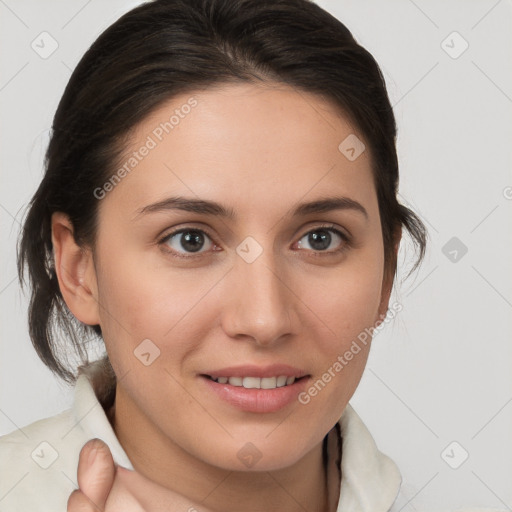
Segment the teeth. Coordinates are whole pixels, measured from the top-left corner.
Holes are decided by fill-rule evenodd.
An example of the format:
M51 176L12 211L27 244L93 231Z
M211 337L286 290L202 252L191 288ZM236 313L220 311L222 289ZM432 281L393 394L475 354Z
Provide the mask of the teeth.
M271 377L267 378L261 378L261 386L260 384L261 389L273 389L277 387L276 382L277 384L277 377Z
M230 377L228 381L230 385L237 386L242 386L243 380L241 377Z
M220 377L212 380L214 380L219 383L224 384L228 383L233 386L239 387L243 387L247 389L273 389L293 384L296 379L295 377L279 376L275 376L273 377L258 378L256 377Z
M287 377L285 376L279 376L277 379L277 384L276 382L277 387L282 387L286 385Z
M261 380L260 378L250 377L244 377L243 380L242 384L244 388L249 389L257 388L261 388Z

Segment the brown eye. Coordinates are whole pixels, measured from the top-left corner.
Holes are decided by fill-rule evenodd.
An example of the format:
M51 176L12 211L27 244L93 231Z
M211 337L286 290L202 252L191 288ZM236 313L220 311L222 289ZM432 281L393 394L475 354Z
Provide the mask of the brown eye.
M172 250L170 251L187 258L186 254L194 253L198 253L203 247L209 243L213 246L213 243L208 235L202 230L194 228L184 228L167 235L159 242Z

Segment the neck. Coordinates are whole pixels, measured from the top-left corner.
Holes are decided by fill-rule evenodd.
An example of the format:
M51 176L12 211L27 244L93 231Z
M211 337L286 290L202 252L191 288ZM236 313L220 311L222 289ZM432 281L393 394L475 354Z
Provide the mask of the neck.
M327 511L327 481L323 464L321 442L292 466L272 471L231 471L211 465L195 457L183 449L162 433L147 417L141 413L118 385L116 392L115 406L112 411L113 427L120 442L137 472L159 485L172 490L196 502L200 502L210 509L226 512L253 511L265 511L293 512L307 510Z

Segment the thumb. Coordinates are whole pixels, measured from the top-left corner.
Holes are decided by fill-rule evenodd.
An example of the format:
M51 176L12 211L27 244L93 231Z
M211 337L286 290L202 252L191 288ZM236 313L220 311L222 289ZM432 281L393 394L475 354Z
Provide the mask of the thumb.
M101 439L92 439L85 444L80 452L77 477L80 490L85 494L98 510L104 511L106 501L112 487L115 475L115 465L109 448Z

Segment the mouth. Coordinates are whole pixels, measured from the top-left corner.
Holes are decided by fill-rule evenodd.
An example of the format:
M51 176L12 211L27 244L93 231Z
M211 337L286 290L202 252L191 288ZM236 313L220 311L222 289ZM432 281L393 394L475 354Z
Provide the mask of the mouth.
M246 389L264 389L266 390L279 388L293 385L296 382L308 377L307 375L300 377L282 375L269 377L259 377L247 376L243 377L237 376L227 377L223 376L219 377L215 377L210 375L202 375L202 376L220 384L227 384L236 387L242 387Z
M306 386L312 376L299 369L286 365L273 365L266 367L260 367L252 365L245 365L202 373L198 375L205 385L204 389L208 396L215 397L241 411L255 413L268 413L277 412L290 406L296 401L299 394Z

